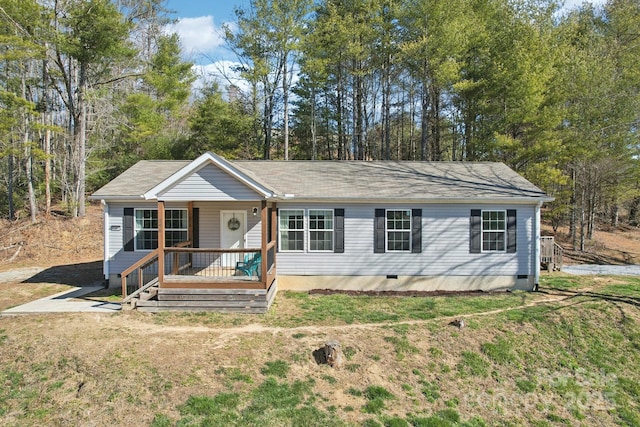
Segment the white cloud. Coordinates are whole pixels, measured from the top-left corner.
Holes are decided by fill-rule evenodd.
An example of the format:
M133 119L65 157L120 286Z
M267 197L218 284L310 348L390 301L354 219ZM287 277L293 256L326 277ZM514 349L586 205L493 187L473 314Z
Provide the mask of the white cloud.
M190 55L206 53L214 51L224 45L224 40L222 28L215 26L213 16L203 16L194 18L180 18L176 23L168 25L165 30L169 33L177 33L180 38L184 53Z
M603 4L604 4L605 0L590 0L592 1L584 0L565 0L563 9L568 10L572 10L576 8L584 3L590 3L594 5L595 6L599 6Z
M195 65L193 69L198 78L193 87L196 91L212 81L216 81L224 94L226 90L230 85L236 85L243 93L248 93L250 87L246 80L240 77L240 73L237 69L242 64L228 60L220 60L212 63L201 65Z

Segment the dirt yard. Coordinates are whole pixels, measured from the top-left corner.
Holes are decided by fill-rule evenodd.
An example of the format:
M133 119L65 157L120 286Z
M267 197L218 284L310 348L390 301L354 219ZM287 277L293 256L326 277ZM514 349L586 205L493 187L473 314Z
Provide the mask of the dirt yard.
M565 250L565 264L610 264L614 265L635 264L640 264L640 228L626 225L621 225L617 227L613 227L609 225L600 225L594 232L594 239L586 242L586 250L582 252L573 249L573 245L568 231L568 227L560 227L555 237L556 242L560 244ZM551 227L543 224L543 234L548 235L553 235Z

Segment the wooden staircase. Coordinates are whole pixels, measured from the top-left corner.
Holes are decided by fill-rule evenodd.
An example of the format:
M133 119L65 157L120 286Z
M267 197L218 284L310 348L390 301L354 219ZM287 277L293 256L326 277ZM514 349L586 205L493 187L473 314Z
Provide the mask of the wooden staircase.
M541 267L550 271L559 271L562 269L564 252L563 248L555 242L554 237L550 236L541 236L541 248L540 261Z
M155 283L151 283L133 293L123 300L123 304L129 302L132 308L146 312L177 311L207 311L237 313L249 313L258 314L267 312L274 300L277 292L277 282L274 281L269 290L261 289L200 289L178 288L159 288L156 279Z

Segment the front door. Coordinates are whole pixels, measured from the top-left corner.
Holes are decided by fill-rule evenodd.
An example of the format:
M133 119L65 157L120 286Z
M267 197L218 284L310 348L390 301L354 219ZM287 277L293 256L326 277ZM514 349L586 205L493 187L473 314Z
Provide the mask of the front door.
M236 249L245 247L246 223L246 211L221 211L221 248L225 249L232 248ZM237 262L241 260L241 254L235 253L230 254L224 254L221 261L222 267L227 267L234 268Z

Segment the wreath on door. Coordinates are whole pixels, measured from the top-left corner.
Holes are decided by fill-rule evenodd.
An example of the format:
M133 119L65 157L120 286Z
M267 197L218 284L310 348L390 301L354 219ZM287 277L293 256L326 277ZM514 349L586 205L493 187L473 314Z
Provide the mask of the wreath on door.
M239 229L241 224L239 220L236 218L234 217L230 219L229 220L227 224L227 225L230 230L234 231Z

